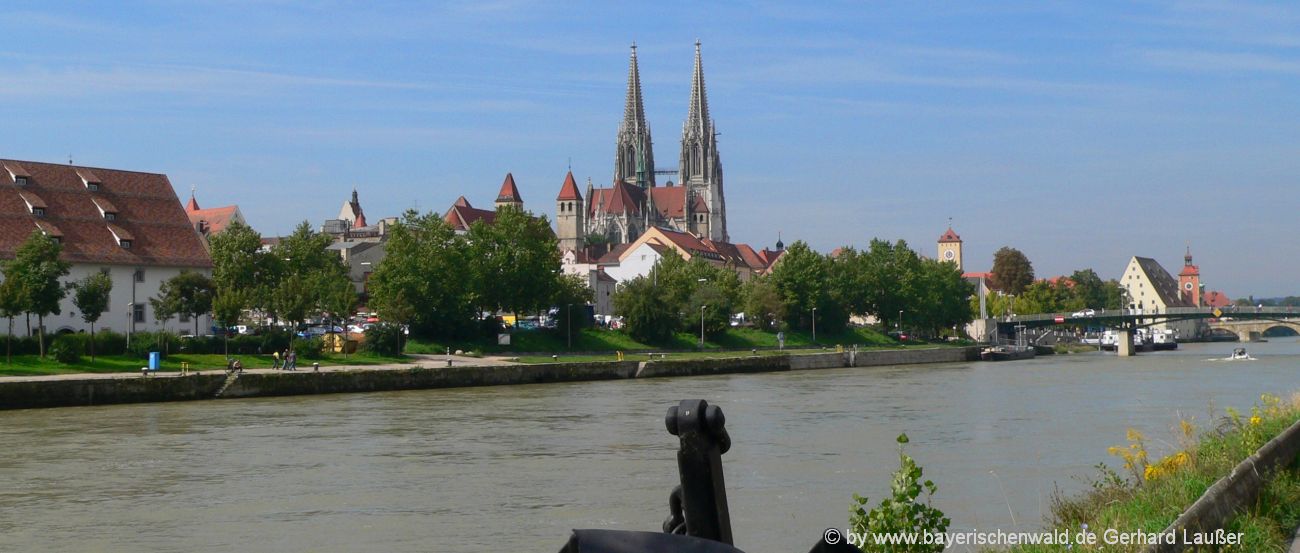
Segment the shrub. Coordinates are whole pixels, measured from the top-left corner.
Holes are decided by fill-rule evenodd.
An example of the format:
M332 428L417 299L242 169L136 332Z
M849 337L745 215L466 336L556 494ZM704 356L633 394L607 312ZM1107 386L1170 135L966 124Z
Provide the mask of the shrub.
M397 325L384 323L375 325L365 331L365 340L362 345L363 351L386 356L399 356L402 352L402 344L404 337L402 329Z
M258 338L262 340L261 344L262 352L267 353L278 351L283 352L289 348L292 335L287 331L282 329L274 328Z
M293 349L301 359L316 360L324 358L323 350L324 346L323 340L317 337L302 339L293 339Z
M890 498L883 499L879 505L868 512L865 508L869 499L854 494L849 523L851 532L859 536L876 534L919 535L924 533L943 534L951 521L943 512L930 504L930 500L938 487L930 480L920 481L924 470L902 449L909 440L905 434L900 434L897 439L899 449L900 467L893 475ZM905 549L895 549L886 544L862 543L857 545L864 551L892 551L899 550L940 553L944 550L945 544L916 544ZM926 491L926 499L924 503L917 501L922 491Z
M48 353L58 361L64 364L74 364L79 362L85 346L87 336L81 335L69 334L65 335L57 336L49 348Z
M94 338L94 351L96 355L121 355L126 353L126 335L112 331L96 331Z

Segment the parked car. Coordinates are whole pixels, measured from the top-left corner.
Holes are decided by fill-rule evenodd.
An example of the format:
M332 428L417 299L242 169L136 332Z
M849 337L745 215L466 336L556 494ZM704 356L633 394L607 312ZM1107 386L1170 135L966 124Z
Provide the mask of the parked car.
M1091 308L1088 308L1083 310L1077 311L1071 314L1071 317L1079 318L1080 317L1092 317L1096 314L1095 310Z
M895 330L887 333L890 337L901 342L907 341L911 339L911 335L905 331Z

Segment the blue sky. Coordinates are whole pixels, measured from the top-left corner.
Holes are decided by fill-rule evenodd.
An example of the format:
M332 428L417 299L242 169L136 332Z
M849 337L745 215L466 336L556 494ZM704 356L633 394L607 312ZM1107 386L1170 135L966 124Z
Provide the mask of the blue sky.
M674 167L687 104L694 40L702 40L711 111L719 130L732 238L759 246L802 238L820 250L900 237L930 256L950 216L966 243L967 270L986 270L996 249L1007 244L1026 252L1041 277L1093 266L1104 277L1117 277L1132 254L1155 257L1174 273L1190 243L1207 285L1233 296L1297 294L1300 269L1300 8L1291 3L1144 2L900 3L824 2L811 6L770 2L551 3L514 0L445 3L239 1L68 3L9 1L0 8L8 33L0 48L0 117L6 122L0 157L50 161L167 173L183 198L193 185L205 207L236 203L263 234L284 233L299 221L332 218L355 185L370 219L411 209L444 211L459 194L488 207L506 171L513 171L528 208L549 214L570 159L577 179L608 183L613 173L613 138L622 114L629 43L637 41L647 111L660 165Z

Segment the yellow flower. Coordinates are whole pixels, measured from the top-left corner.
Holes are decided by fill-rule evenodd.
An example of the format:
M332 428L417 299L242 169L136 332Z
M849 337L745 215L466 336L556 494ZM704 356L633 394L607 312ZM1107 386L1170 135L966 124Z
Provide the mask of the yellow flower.
M1252 416L1249 420L1249 422L1252 426L1259 425L1262 421L1261 417L1257 416Z

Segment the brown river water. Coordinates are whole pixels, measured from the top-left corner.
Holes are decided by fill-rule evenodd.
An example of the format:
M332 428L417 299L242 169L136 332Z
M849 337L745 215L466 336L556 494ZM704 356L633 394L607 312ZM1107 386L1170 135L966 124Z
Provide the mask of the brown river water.
M799 371L782 373L51 409L0 412L0 551L352 552L357 551L558 551L572 528L659 530L676 477L676 439L664 430L663 413L680 399L700 397L723 407L734 446L723 458L736 545L750 553L807 551L828 526L845 527L852 492L880 499L897 464L894 436L907 432L910 451L940 488L934 502L952 517L954 530L1038 530L1056 487L1069 494L1085 489L1097 463L1117 464L1105 449L1124 443L1126 427L1138 427L1151 439L1153 454L1171 451L1180 416L1203 425L1230 405L1246 411L1265 392L1287 395L1300 388L1300 341L1275 337L1269 343L1247 344L1256 361L1221 362L1235 344L1196 344L1126 359L1097 353L1037 358L1031 361Z

